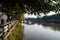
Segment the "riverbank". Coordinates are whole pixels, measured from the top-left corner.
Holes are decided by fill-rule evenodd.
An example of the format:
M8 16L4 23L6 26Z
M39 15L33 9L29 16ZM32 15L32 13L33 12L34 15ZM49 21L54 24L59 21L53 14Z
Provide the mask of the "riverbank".
M4 40L23 40L24 35L23 31L24 33L24 26L23 28L20 22L18 22L16 26L12 31L11 34Z

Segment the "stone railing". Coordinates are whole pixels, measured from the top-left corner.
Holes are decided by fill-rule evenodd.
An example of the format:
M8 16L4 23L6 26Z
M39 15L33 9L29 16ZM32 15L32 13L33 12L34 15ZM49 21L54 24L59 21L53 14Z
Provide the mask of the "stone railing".
M13 21L11 21L6 23L2 22L1 21L0 28L0 40L3 40L5 36L9 33L13 26L16 24L17 20Z

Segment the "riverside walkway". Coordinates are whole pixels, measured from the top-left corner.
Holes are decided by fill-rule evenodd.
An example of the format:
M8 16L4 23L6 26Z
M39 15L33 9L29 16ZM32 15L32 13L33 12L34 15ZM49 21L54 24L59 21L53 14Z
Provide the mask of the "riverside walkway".
M13 20L15 21L12 21L5 23L0 24L0 40L3 40L8 37L11 32L16 25L17 24L17 20Z

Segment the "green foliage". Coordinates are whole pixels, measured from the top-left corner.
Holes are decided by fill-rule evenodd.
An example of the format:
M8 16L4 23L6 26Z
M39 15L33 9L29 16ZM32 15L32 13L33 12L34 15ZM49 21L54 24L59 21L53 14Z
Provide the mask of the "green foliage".
M21 14L22 15L22 13L20 13L20 10L22 10L23 11L23 13L26 12L26 10L25 9L27 9L27 11L29 11L30 13L35 13L36 14L35 12L37 12L38 15L40 12L47 13L51 11L57 11L60 10L59 8L60 8L60 3L59 3L59 0L0 0L0 3L2 5L2 7L0 7L0 8L3 12L6 12L6 14L10 15L11 14L13 16L11 12L15 11L14 15L15 14L16 17L16 14ZM53 2L53 1L55 1ZM54 3L55 2L55 3Z
M14 29L13 29L11 33L5 40L23 40L24 34L23 35L24 30L24 26L23 28L19 22Z

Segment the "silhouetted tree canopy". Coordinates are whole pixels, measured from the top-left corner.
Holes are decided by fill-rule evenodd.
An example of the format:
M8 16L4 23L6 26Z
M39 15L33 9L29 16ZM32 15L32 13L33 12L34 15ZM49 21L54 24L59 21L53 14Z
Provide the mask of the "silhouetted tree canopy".
M14 16L22 14L26 12L37 14L42 13L47 13L51 11L59 12L60 10L60 2L59 4L60 1L58 0L0 0L0 9L2 12L6 12L7 15L11 15Z

